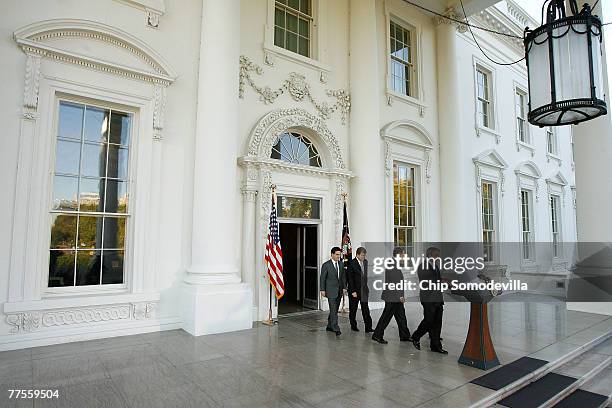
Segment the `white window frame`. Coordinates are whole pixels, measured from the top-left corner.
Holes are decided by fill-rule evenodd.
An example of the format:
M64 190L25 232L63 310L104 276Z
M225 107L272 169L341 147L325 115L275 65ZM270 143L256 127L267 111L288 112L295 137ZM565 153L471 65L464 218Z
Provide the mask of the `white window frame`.
M394 223L393 170L393 163L398 162L415 168L416 228L415 242L423 243L434 238L428 236L429 232L424 227L430 218L430 211L429 206L423 204L429 202L431 181L432 160L434 144L431 137L426 128L417 122L409 120L399 120L388 123L381 130L381 134L385 147L385 155L384 166L386 178L385 188L386 236L387 242L394 242ZM419 250L423 251L425 248L415 248L415 251Z
M563 220L562 211L562 196L558 194L549 194L549 213L551 237L551 246L553 259L564 258L559 254L563 254L563 235L562 218ZM555 234L557 237L557 246L555 249ZM554 201L555 203L555 209L552 208Z
M517 209L519 242L523 243L522 206L522 191L528 191L530 199L530 217L529 217L531 237L531 245L530 252L532 256L528 259L524 259L521 245L521 263L523 271L538 271L536 248L533 243L537 242L538 234L536 227L538 223L539 187L539 180L542 176L541 172L534 162L526 160L522 162L516 167L515 172L517 179L517 194L518 202Z
M535 234L534 223L535 214L534 191L524 188L520 188L520 205L519 209L520 215L520 227L521 233L520 237L521 247L521 257L524 262L534 262L536 258L534 242L535 244ZM525 242L524 216L524 210L523 212L524 205L523 200L524 194L527 199L528 224L529 230L527 231L528 235L528 243ZM527 245L529 253L529 257L525 257L525 253L524 251L525 245Z
M497 182L485 178L481 180L480 187L481 191L480 198L481 205L480 206L480 221L481 239L483 243L483 251L484 249L484 236L485 228L483 220L484 216L484 206L482 205L484 198L484 184L489 184L491 187L491 203L493 223L493 228L485 231L492 232L492 240L491 242L492 254L491 258L487 260L487 263L494 264L499 260L499 256L496 244L500 242L499 237L499 205L498 192L499 188Z
M483 238L482 234L484 227L482 217L483 212L482 203L482 183L490 183L494 185L493 205L494 207L494 221L495 233L494 242L504 242L504 226L500 221L503 217L504 210L502 198L505 192L505 171L507 168L507 164L500 154L494 148L483 152L473 158L472 160L475 166L475 176L476 200L475 204L476 212L476 242L482 242ZM494 247L493 257L488 263L493 264L498 263L502 256L501 251L503 248L499 245Z
M310 44L311 52L309 58L275 45L274 36L276 0L267 0L267 16L266 23L264 27L264 42L263 46L265 63L274 66L277 58L296 63L308 68L318 71L322 82L327 82L327 75L331 72L331 68L328 64L327 59L326 47L327 35L327 7L321 4L321 0L312 0L312 13L311 36Z
M127 292L132 277L131 272L134 264L133 257L133 243L134 231L132 193L132 189L135 185L133 176L136 166L136 159L133 153L133 146L137 146L138 140L136 140L140 117L138 107L128 106L97 99L92 99L73 94L56 93L54 101L52 134L49 135L52 139L50 153L50 176L48 182L49 187L47 204L48 214L46 236L47 240L46 263L47 267L44 280L43 293L47 295L59 295L92 293ZM48 287L49 275L49 264L52 221L53 214L57 214L57 211L51 211L52 202L55 159L59 121L59 108L61 102L67 102L104 109L111 109L131 114L132 122L130 132L130 139L128 165L127 191L128 197L128 211L125 216L126 221L123 269L123 284L108 284L55 287ZM81 212L74 212L75 216ZM60 211L61 214L69 214Z
M515 103L515 122L516 136L519 142L524 144L531 145L531 136L529 127L529 123L527 119L528 108L527 93L525 90L515 85L514 91ZM522 129L523 140L521 140L521 131Z
M395 225L395 201L394 198L392 204L393 230L393 241L395 244L396 228L401 228L412 229L412 233L413 241L412 239L413 257L415 254L415 244L419 243L419 223L418 219L419 211L419 198L418 167L416 165L398 160L393 160L393 168L391 176L392 184L391 188L394 189L394 171L396 166L400 166L412 169L413 175L413 186L412 188L414 196L414 225L410 226Z
M423 84L423 71L421 62L422 50L422 27L418 22L405 13L404 9L390 2L384 2L385 24L385 86L388 106L393 106L395 101L407 104L418 109L419 116L423 117L428 106L425 98L425 94ZM413 71L414 79L411 84L413 95L408 95L395 91L391 85L391 65L390 28L391 22L399 25L403 28L411 32L411 44Z
M298 38L296 46L298 47L298 51L292 51L287 49L287 48L276 45L276 33L274 36L275 45L288 51L293 52L306 58L312 58L313 53L314 25L314 17L313 0L310 0L310 14L303 13L301 10L297 10L286 4L281 3L279 0L275 0L275 14L277 9L282 9L286 14L290 14L294 16L298 19L298 33L295 33ZM307 37L308 43L308 55L299 54L299 20L306 20L308 23L308 30L309 36ZM288 28L285 20L285 27L283 27L285 34L285 44L286 42L286 35ZM276 15L274 24L276 30Z
M533 158L535 155L535 146L533 143L533 136L531 126L528 121L529 94L525 86L515 81L513 83L514 111L514 126L517 151L525 150L530 153ZM520 117L524 122L524 141L520 140L519 128L518 123ZM523 104L522 108L524 111L522 118L519 111L518 96L519 94L523 96Z
M477 136L479 137L484 133L495 137L497 143L499 143L501 139L501 135L498 129L499 119L498 121L497 104L496 73L495 68L489 64L475 56L473 56L473 77L474 117L474 124ZM486 126L480 124L479 110L478 81L478 71L480 71L487 75L488 81L488 87L489 97L488 110L489 124Z

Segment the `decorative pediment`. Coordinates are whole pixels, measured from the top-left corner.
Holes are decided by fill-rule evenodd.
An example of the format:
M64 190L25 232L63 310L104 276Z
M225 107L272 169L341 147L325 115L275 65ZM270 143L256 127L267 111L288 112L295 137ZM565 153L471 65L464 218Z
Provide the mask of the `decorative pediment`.
M255 160L261 162L269 161L273 147L281 134L291 129L304 130L315 145L323 160L323 166L328 169L339 170L345 170L345 165L339 143L322 118L299 108L275 110L263 116L254 127L249 138L246 155L242 160L251 162ZM297 168L297 164L291 166Z
M173 82L176 75L168 63L154 50L142 41L128 33L114 27L94 21L69 19L43 21L29 25L18 30L14 33L14 38L18 45L29 55L35 55L77 65L84 67L166 86Z
M429 150L433 149L433 141L427 130L422 125L417 122L409 120L398 120L385 125L381 130L381 136L386 139L390 139L400 143L409 144L422 149Z
M535 163L531 161L522 161L515 169L515 173L518 175L527 177L535 179L541 178L542 174Z
M563 175L560 171L558 171L546 179L546 182L550 184L555 184L561 186L566 186L568 183L568 181Z
M490 149L478 155L471 160L477 165L484 165L501 169L507 169L507 164L500 154L494 149Z

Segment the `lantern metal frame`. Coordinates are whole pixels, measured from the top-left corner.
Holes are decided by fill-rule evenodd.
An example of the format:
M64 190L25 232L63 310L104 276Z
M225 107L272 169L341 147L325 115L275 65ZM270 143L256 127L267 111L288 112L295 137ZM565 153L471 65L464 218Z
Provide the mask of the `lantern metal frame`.
M526 28L524 37L525 57L529 78L529 54L532 44L538 45L548 42L549 73L551 88L551 103L544 105L532 110L531 105L531 83L529 87L529 108L528 119L529 123L541 127L574 124L593 119L599 116L607 114L607 105L605 100L597 98L594 74L593 59L593 39L598 40L601 44L603 36L601 19L597 16L592 14L590 5L585 4L579 13L576 0L569 1L573 16L566 16L564 0L545 0L542 11L544 21L544 12L546 8L546 23L534 30ZM557 101L555 75L555 61L553 52L553 40L561 38L568 34L571 29L577 34L587 35L589 65L590 87L591 97ZM555 112L561 112L556 123L541 123L539 120ZM576 120L563 122L564 115L570 111L584 116ZM577 108L595 108L595 113L588 115ZM560 35L554 35L552 31L564 27L568 28ZM544 41L536 42L536 38L545 33L547 34ZM575 25L586 25L586 31L578 31Z

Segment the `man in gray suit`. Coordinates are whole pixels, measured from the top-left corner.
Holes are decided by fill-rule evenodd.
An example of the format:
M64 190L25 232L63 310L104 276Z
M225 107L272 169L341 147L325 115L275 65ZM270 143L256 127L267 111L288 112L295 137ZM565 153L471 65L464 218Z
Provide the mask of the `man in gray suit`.
M337 336L342 335L338 323L338 310L343 294L346 293L346 280L343 262L340 259L343 251L338 247L331 248L331 259L322 264L320 278L320 290L321 296L328 298L329 309L328 324L325 330L335 332Z

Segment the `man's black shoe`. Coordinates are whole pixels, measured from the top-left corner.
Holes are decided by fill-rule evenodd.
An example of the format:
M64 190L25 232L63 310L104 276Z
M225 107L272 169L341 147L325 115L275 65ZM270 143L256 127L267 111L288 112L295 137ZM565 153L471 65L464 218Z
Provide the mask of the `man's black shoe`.
M365 329L365 333L373 333L374 331L374 329L370 328L369 329Z
M334 332L336 331L332 329L327 327L326 330L327 331Z
M410 337L406 338L400 338L400 341L405 341L403 342L407 341L412 342L412 338Z
M356 327L351 327L351 330L357 332L359 332L359 329Z
M335 331L336 336L340 336L341 335L341 331L339 330L337 331Z
M385 340L381 338L379 338L372 336L372 340L373 340L381 344L388 344L388 341Z
M448 351L445 350L441 348L437 348L435 349L431 349L432 352L436 352L442 354L448 354Z
M421 348L419 340L413 339L412 338L412 343L417 350L420 350Z

